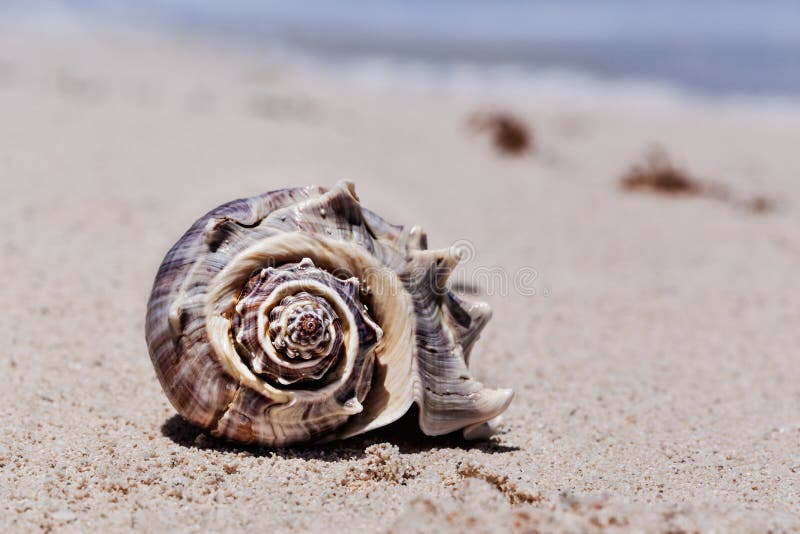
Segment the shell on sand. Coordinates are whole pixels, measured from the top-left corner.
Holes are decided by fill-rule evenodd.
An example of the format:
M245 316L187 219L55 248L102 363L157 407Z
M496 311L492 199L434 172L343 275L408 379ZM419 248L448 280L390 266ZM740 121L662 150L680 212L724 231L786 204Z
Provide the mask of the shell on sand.
M167 397L182 417L220 437L240 442L278 446L350 437L388 424L403 416L414 402L419 406L419 425L426 435L440 435L462 429L466 437L483 437L490 434L499 415L509 406L513 393L507 389L488 389L472 378L466 366L472 346L492 314L487 304L466 302L448 290L447 279L459 260L453 249L427 250L425 233L417 227L407 228L391 224L360 205L351 182L341 182L329 190L316 186L281 190L224 204L200 218L166 254L156 277L147 309L146 336L152 362Z

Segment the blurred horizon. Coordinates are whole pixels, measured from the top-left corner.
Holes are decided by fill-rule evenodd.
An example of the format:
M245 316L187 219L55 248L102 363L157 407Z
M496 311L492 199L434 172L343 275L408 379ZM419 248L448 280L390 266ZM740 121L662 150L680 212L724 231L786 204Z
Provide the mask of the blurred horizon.
M186 31L259 45L279 45L326 60L390 59L419 60L438 67L456 64L511 67L533 75L556 71L587 75L600 80L652 82L713 95L800 97L800 2L786 0L750 1L744 0L696 2L689 0L662 3L619 0L596 2L587 1L507 0L486 3L477 0L381 1L344 0L334 4L319 0L305 2L238 0L222 3L209 0L33 0L0 0L0 14L75 21L155 26L164 29Z

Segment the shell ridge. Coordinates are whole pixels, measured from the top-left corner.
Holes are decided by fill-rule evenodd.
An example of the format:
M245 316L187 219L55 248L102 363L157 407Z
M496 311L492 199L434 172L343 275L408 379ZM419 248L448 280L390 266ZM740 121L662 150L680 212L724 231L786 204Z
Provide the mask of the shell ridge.
M419 407L419 424L424 433L431 435L440 435L490 420L504 411L510 402L508 395L486 388L471 376L461 346L456 343L456 337L444 317L441 304L447 291L444 283L459 259L447 249L435 251L414 252L410 257L409 270L404 281L413 297L415 305L418 372L421 384L420 393L416 400Z

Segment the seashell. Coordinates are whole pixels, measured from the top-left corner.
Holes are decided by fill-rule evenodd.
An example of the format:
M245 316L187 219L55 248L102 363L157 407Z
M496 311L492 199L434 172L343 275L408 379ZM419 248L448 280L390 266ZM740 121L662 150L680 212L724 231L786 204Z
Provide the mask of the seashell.
M422 229L392 225L360 205L351 182L341 182L329 190L316 186L281 190L224 204L200 218L166 254L156 277L147 309L146 334L150 355L164 392L181 416L217 436L240 442L276 446L344 438L387 425L404 415L414 402L418 405L420 429L429 436L463 430L465 437L485 437L493 431L499 415L507 408L514 393L507 389L487 389L470 375L467 365L472 347L492 314L487 304L466 302L448 289L446 281L459 260L453 249L426 250L426 237Z

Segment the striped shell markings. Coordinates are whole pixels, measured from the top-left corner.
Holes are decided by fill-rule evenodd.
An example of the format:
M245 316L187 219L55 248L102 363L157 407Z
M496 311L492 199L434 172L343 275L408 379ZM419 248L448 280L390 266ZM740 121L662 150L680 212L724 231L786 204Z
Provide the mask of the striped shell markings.
M466 437L485 437L493 431L498 417L508 406L513 394L509 389L488 389L471 377L467 365L473 344L492 314L487 304L467 302L449 290L447 280L459 260L451 249L428 250L423 230L394 225L361 206L351 183L341 182L329 190L317 186L279 190L221 205L196 221L167 253L156 276L147 310L146 337L151 359L165 394L182 417L216 436L245 444L254 443L275 447L345 438L384 426L400 418L416 402L421 430L431 436L462 430Z

